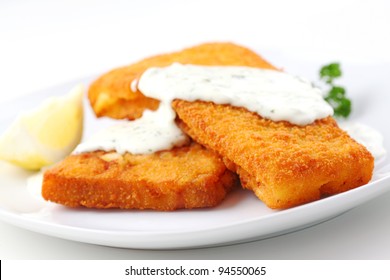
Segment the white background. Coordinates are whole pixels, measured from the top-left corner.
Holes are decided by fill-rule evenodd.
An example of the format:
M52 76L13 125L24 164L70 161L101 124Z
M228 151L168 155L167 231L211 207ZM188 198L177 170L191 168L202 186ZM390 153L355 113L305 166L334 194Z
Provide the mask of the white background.
M299 71L300 60L313 65L313 69L323 63L335 60L351 65L364 63L371 66L390 64L390 1L303 1L252 1L246 0L226 1L176 1L172 0L158 1L147 0L127 1L112 0L108 1L22 1L0 0L0 106L2 101L85 76L96 75L118 66L130 63L149 55L170 51L208 41L232 41L255 49L276 65ZM0 257L11 259L85 258L90 259L165 259L224 258L295 259L371 259L390 258L390 193L355 209L335 219L305 230L275 238L252 243L218 248L176 251L147 251L109 248L62 240L26 231L0 222Z

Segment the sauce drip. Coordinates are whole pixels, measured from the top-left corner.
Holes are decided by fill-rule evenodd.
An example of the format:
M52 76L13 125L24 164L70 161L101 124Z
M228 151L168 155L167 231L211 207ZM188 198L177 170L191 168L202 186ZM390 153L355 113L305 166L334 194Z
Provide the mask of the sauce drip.
M279 71L239 66L204 66L176 64L166 67L149 68L141 77L138 84L139 90L146 96L161 100L165 105L176 99L191 101L199 100L213 102L217 104L227 104L239 107L243 107L265 118L275 121L286 121L298 125L306 125L333 114L333 109L323 98L320 90L301 78Z
M175 98L190 101L199 100L242 107L257 113L261 116L276 121L288 121L297 125L307 125L319 119L332 115L333 111L330 105L321 97L321 91L302 79L283 72L248 67L230 66L203 66L172 64L171 66L159 68L150 68L143 74L138 82L138 89L146 96L160 100L160 106L157 111L145 111L142 118L132 121L118 121L117 125L103 130L76 148L75 153L89 152L98 150L115 151L121 154L128 152L134 154L148 154L182 145L189 141L188 137L178 128L175 122L176 115L170 104ZM130 88L134 91L137 83L133 82Z
M142 118L132 121L118 120L116 125L104 129L94 135L86 141L78 145L74 153L90 152L98 150L109 151L115 151L120 154L128 152L134 154L148 154L163 150L168 150L176 146L181 146L189 142L189 138L177 126L174 121L175 117L175 113L170 110L165 106L160 106L157 111L152 111L148 110L144 112Z
M340 128L344 130L354 139L359 143L366 147L368 151L372 154L376 161L386 155L386 151L383 145L383 137L380 132L366 125L356 122L340 122L339 124Z

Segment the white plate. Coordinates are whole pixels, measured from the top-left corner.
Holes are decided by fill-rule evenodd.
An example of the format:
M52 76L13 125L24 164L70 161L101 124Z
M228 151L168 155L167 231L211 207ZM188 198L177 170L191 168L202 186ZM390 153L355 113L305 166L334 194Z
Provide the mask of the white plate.
M221 205L213 209L191 210L184 210L173 212L102 210L80 209L70 209L43 200L40 195L40 175L25 171L0 161L0 219L14 225L37 232L66 239L95 244L126 248L161 249L190 248L223 245L262 239L286 233L316 224L341 214L390 190L390 162L387 157L377 163L372 181L368 184L354 190L291 209L280 211L270 210L249 191L239 190L229 195ZM388 65L347 65L344 71L350 75L344 79L354 103L354 112L352 119L372 126L381 131L386 140L384 148L389 149L390 135L386 123L389 119L387 115L390 98L388 94L390 87L385 75ZM88 84L89 78L43 91L3 104L0 114L0 134L12 120L18 112L34 106L48 96L64 94L77 83ZM86 137L96 128L97 124L88 106L86 106ZM298 67L290 67L290 72L305 74L300 64ZM310 64L307 69L311 69Z

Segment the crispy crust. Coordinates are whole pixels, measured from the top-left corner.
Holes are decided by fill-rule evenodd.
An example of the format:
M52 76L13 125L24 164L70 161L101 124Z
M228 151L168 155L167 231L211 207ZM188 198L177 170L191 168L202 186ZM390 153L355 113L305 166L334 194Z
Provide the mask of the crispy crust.
M43 197L47 200L71 207L83 206L91 208L153 209L166 211L187 208L211 207L220 203L237 182L236 175L227 169L220 158L214 153L195 143L188 147L183 147L148 155L138 155L126 154L122 156L114 152L110 153L100 151L96 152L70 156L52 168L45 172L42 190Z
M335 194L366 184L371 178L374 164L373 156L363 147L338 128L334 120L330 117L303 127L292 125L286 122L273 122L262 118L242 108L203 102L188 102L177 100L173 105L180 118L183 129L195 140L221 155L226 165L233 171L238 173L244 187L250 189L271 208L284 209L319 199L324 196ZM156 109L159 102L145 97L138 91L133 93L129 88L133 80L138 78L148 67L165 66L175 62L205 65L238 65L273 69L277 69L248 49L230 43L215 43L197 46L180 52L153 57L132 65L114 70L98 79L90 88L89 97L94 110L98 116L103 115L119 118L127 118L132 119L140 117L145 108Z
M141 117L144 110L146 109L157 110L160 101L146 97L138 90L134 92L130 89L133 81L138 79L147 68L167 66L175 62L184 64L207 65L229 65L257 67L262 68L277 69L252 51L246 48L230 43L207 43L182 50L182 51L150 57L134 64L112 70L99 78L90 86L88 95L92 108L97 116L106 116L119 119L127 118L131 120Z
M228 168L238 173L243 187L250 189L264 202L271 208L283 209L291 207L319 199L324 196L336 194L366 184L371 179L374 163L374 159L367 149L355 141L339 128L333 118L329 117L303 127L294 125L287 122L274 122L263 118L242 108L237 108L225 105L217 105L205 102L189 102L177 100L172 104L181 120L181 126L194 140L219 153L223 157Z

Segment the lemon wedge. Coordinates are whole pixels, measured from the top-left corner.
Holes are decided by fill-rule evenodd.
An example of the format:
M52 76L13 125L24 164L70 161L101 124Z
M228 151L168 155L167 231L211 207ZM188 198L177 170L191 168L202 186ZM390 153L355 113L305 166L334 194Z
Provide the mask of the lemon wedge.
M82 86L77 86L64 96L47 98L39 107L32 111L21 114L4 133L0 138L0 159L10 162L14 164L30 170L38 170L45 166L50 165L62 159L73 151L81 139L83 128L83 106L82 102L84 90Z

